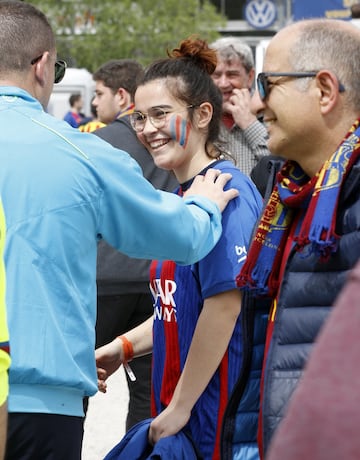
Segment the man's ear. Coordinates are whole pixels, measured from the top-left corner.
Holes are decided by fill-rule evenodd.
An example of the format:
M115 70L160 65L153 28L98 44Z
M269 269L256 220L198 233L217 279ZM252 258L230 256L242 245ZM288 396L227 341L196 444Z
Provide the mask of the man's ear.
M121 87L120 87L117 92L117 94L119 98L119 104L122 109L128 107L130 104L131 103L131 99L130 95L128 91Z
M50 67L47 63L51 60L50 53L47 51L42 54L41 60L40 58L34 65L35 77L38 82L41 86L45 86L45 85L49 78L51 78L50 73Z
M196 111L196 113L197 119L196 117L198 127L201 128L207 127L210 122L212 118L213 112L213 106L208 102L202 102L204 103L200 104Z
M319 71L316 77L316 81L317 87L319 91L319 98L320 108L323 113L327 113L333 109L334 105L338 102L340 95L340 84L338 79L334 73L328 70L324 69L324 70Z

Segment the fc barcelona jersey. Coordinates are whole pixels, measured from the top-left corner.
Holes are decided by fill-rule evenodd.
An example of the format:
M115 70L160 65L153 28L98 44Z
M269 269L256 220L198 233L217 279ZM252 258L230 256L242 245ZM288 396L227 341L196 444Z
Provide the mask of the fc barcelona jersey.
M240 196L230 202L223 213L222 223L223 227L222 236L212 251L202 260L192 266L180 266L171 261L153 261L150 270L150 287L154 300L152 403L152 412L155 417L169 404L185 363L196 325L205 299L214 295L236 288L235 278L246 257L252 230L260 211L262 204L261 198L252 182L228 161L220 161L214 167L231 173L233 177L228 186L237 188L240 192ZM242 362L241 318L239 316L231 341L219 367L193 409L188 427L194 440L206 460L219 459L219 442L222 417L230 394L239 374ZM190 186L191 182L181 185L183 191Z

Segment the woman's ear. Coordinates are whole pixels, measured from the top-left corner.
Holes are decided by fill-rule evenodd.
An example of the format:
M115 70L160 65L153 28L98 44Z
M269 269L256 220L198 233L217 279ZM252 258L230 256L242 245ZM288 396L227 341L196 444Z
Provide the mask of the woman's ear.
M207 127L210 122L212 118L213 112L213 106L208 102L204 102L198 106L196 113L197 115L197 124L199 128L202 128Z

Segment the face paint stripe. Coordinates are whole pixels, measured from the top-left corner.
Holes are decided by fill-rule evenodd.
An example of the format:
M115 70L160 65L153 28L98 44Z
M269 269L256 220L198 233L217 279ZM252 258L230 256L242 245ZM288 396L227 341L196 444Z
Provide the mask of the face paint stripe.
M185 148L188 141L189 136L191 127L191 124L187 120L183 119L180 115L176 115L170 119L170 132L173 139L179 143L179 145Z
M176 130L176 117L174 116L172 116L170 120L170 133L173 140L177 141Z
M170 132L173 139L174 137L176 140L176 132L175 125L176 121L175 117L171 117L170 122ZM174 136L175 133L175 137Z
M176 139L179 140L180 140L180 133L181 123L181 119L179 115L177 115L176 118Z
M181 129L180 140L179 142L181 146L184 146L186 142L187 132L187 121L183 119L181 122Z

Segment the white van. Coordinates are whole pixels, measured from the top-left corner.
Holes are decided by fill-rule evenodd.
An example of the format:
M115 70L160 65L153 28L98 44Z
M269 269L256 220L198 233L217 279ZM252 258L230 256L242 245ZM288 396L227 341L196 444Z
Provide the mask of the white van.
M85 68L80 69L76 68L67 68L63 80L59 83L54 85L53 91L51 95L47 110L51 114L56 117L62 119L69 110L70 109L69 100L70 95L79 93L82 95L84 103L83 112L86 116L91 116L90 107L91 101L94 95L95 83L92 78L92 74Z

